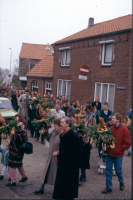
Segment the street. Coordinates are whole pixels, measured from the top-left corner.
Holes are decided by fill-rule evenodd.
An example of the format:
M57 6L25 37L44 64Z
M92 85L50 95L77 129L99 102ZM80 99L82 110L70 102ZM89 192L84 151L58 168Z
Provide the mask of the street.
M41 182L40 182L42 174L44 169L47 156L48 150L44 144L41 144L40 139L37 142L34 137L32 138L31 139L30 134L28 130L28 135L29 141L33 143L33 154L28 155L26 154L25 153L23 162L24 166L28 179L26 182L22 183L17 182L22 178L17 169L16 177L17 177L16 187L5 187L8 182L9 174L6 174L3 180L0 180L0 199L52 199L53 187L54 186L45 185L44 190L44 194L40 195L35 195L34 196L33 191L39 189ZM81 187L79 187L79 192L78 199L131 199L131 180L132 176L131 167L131 156L127 156L127 152L125 152L125 154L123 158L123 172L124 182L125 186L124 191L120 191L119 188L118 176L113 176L112 180L113 186L113 192L111 193L105 194L101 194L101 190L106 188L105 187L106 177L105 169L103 175L98 174L98 160L99 162L98 153L98 149L94 146L91 151L90 162L90 170L87 169L86 172L87 177L87 181L83 183ZM0 173L3 167L3 166L0 162ZM0 152L0 160L2 155Z

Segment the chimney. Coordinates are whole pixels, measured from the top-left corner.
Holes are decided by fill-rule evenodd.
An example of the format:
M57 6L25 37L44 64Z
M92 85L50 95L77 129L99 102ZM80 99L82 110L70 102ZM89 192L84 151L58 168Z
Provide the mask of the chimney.
M47 45L46 49L49 50L50 50L49 43L47 43Z
M94 18L90 18L89 17L88 26L87 28L92 28L90 27L94 26Z

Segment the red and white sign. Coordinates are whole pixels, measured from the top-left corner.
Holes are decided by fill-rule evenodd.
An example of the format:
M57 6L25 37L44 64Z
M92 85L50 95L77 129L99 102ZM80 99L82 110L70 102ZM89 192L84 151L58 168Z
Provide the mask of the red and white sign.
M86 65L82 65L80 68L80 74L84 76L86 76L89 72L89 67Z

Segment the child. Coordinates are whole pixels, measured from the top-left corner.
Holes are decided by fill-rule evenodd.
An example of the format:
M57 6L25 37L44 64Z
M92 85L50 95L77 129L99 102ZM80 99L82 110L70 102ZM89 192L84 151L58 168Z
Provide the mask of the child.
M87 179L86 180L86 175L85 171L86 169L90 169L90 162L89 164L90 156L90 152L92 148L92 145L90 143L89 137L85 136L83 140L82 131L80 131L79 133L78 131L79 138L80 136L81 150L82 148L81 154L82 152L81 159L80 167L81 169L81 174L79 182L79 186L81 186L82 182L86 181Z
M6 148L0 148L0 152L2 152L2 157L1 162L4 166L1 173L0 180L3 180L4 177L7 172L9 173L8 162L9 148L9 143L7 143L6 146ZM7 179L10 180L10 179L11 178Z

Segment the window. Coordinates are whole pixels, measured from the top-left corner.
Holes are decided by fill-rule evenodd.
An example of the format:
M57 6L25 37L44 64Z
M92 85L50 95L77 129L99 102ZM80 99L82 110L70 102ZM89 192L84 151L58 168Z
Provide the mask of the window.
M35 63L30 63L29 61L29 71L37 64Z
M100 59L101 61L101 56L102 58L102 65L109 66L111 65L112 59L113 57L113 61L115 57L114 54L114 45L115 41L113 40L107 40L105 41L101 41L99 42L100 46ZM101 53L101 49L102 47L102 51ZM102 56L101 55L102 52Z
M52 88L52 83L50 83L46 82L45 85L45 94L47 90L47 92L51 92Z
M100 103L101 101L102 106L104 102L108 102L109 106L109 109L113 111L114 105L115 88L115 84L105 83L100 83L96 82L95 85L94 102L97 95L99 98Z
M65 47L63 48L59 48L60 52L61 50L60 54L61 58L60 57L59 62L61 62L61 66L63 67L64 66L69 66L70 64L71 59L70 56L70 47Z
M68 94L68 98L70 101L71 87L71 80L64 80L58 79L57 84L57 96L60 98L63 93L65 96L65 98Z
M37 81L33 81L32 86L32 90L37 91L38 91L38 82Z

